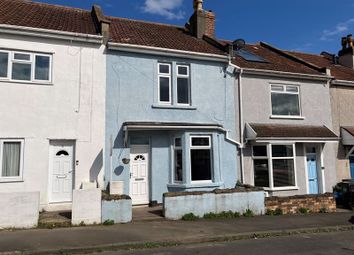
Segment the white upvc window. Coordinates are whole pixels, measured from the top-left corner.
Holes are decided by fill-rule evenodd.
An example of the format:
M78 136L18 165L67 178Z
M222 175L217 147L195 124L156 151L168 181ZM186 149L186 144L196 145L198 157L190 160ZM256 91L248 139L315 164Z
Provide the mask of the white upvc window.
M5 182L18 181L22 180L23 172L23 161L24 143L24 139L0 139L0 182Z
M295 144L268 144L266 145L254 145L252 149L253 149L254 179L254 185L260 187L268 188L272 190L283 189L291 189L297 187L296 172L296 165Z
M212 153L211 136L190 136L190 155L191 175L191 179L192 183L208 182L212 182Z
M51 82L52 78L52 55L48 54L37 53L17 51L8 51L0 50L0 80L18 81L23 82L47 83Z
M177 136L174 140L174 182L177 183L181 183L183 180L183 153L182 142L182 138L178 137Z
M300 90L299 86L293 85L272 84L271 87L271 94L272 116L278 116L283 117L287 116L292 117L301 117L300 96Z
M159 103L162 104L166 104L170 105L172 104L171 95L171 90L172 92L171 85L172 78L171 75L171 64L167 63L158 63L158 95Z
M177 70L177 104L186 105L190 105L190 73L189 66L187 65L178 65L176 66Z

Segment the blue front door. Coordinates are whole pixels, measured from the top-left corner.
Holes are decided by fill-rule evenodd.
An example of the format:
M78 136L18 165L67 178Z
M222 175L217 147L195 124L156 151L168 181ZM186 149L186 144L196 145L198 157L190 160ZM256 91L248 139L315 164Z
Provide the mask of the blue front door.
M307 157L307 166L308 176L309 190L309 194L318 194L319 192L318 184L318 180L317 165L316 154L308 154Z
M350 159L350 166L351 178L354 179L354 156L351 156Z

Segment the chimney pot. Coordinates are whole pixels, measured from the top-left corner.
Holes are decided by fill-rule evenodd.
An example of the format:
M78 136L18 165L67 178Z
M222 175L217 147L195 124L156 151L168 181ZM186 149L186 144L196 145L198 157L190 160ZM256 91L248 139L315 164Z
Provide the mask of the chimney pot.
M195 11L199 11L203 10L203 0L193 0L194 2L194 9Z
M352 36L352 34L348 34L346 37L342 37L341 41L342 47L342 51L341 49L338 53L338 63L341 65L354 69L354 40Z

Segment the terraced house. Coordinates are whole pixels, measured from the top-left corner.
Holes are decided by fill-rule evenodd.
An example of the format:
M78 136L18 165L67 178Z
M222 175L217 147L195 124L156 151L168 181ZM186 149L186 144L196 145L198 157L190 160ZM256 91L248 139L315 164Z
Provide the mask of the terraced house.
M265 188L268 196L329 193L337 181L348 177L353 164L354 134L351 112L351 88L354 80L353 43L350 37L343 39L343 47L338 58L329 54L315 55L280 50L266 43L248 44L242 40L228 41L215 38L215 13L204 10L202 0L193 0L194 13L184 27L105 16L97 5L91 11L21 0L0 0L0 192L39 192L41 208L52 210L71 208L72 190L98 188L108 190L113 194L126 194L131 196L134 205L161 204L164 192L173 191L201 191L235 187L237 181Z
M91 12L84 10L20 0L0 0L0 120L0 192L40 192L40 207L50 210L71 208L72 191L92 181L103 183L103 161L105 94L105 60L103 38L98 21L94 21L95 11Z

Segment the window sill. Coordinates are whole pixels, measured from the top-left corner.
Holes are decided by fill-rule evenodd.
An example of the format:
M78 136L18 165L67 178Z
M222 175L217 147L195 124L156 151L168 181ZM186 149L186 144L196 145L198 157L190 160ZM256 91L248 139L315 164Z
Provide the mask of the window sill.
M14 80L0 79L0 82L5 83L15 83L20 84L35 85L52 86L55 84L51 82L46 82L32 81L34 82L30 81L20 81Z
M272 115L271 114L270 119L284 119L299 120L304 120L305 118L306 117L298 116L282 116Z
M164 109L181 110L195 110L198 108L194 106L182 105L159 105L155 104L151 106L153 107L151 108L160 109Z
M266 191L273 192L282 191L286 191L299 190L299 187L295 186L294 187L292 186L293 187L288 187L272 188L268 188L264 187L265 192Z
M181 188L185 189L202 188L216 188L221 186L225 184L223 182L219 182L215 183L216 182L210 182L208 183L199 183L181 184L177 184L179 183L173 184L167 184L168 188Z
M0 178L0 183L17 183L24 182L23 178Z

